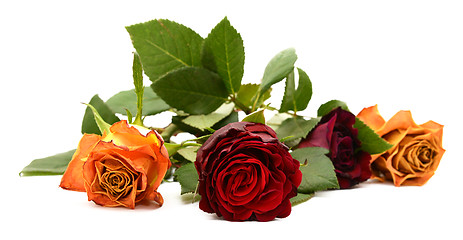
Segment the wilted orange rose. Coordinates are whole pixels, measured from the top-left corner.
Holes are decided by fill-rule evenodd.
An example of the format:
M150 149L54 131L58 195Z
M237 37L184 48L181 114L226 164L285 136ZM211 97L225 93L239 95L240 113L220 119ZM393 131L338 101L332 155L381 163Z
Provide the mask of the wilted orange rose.
M371 161L372 177L382 180L392 180L395 186L406 185L411 185L420 186L426 183L434 174L445 151L442 147L443 126L432 121L419 125L414 122L410 111L400 111L393 116L390 120L386 122L379 113L376 105L365 109L359 113L357 117L372 128L377 134L394 146L382 154L372 155Z
M103 206L123 206L134 209L135 204L143 200L153 200L159 204L163 205L163 199L157 190L171 164L162 138L153 130L143 135L137 128L128 125L126 121L120 121L111 126L108 133L104 132L102 136L91 134L85 134L80 141L77 149L62 178L60 186L65 189L77 191L87 191L88 201L92 200L96 203Z

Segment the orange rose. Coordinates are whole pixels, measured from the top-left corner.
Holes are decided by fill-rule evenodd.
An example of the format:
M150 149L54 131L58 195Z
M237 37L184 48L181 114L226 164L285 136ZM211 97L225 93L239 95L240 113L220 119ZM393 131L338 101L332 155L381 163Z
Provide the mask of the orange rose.
M436 170L445 151L442 147L443 126L437 123L430 121L421 125L417 125L413 120L410 111L399 111L387 122L380 116L376 105L365 109L359 113L357 117L372 128L379 135L394 146L382 154L372 155L371 161L372 177L381 180L392 180L395 186L406 185L411 185L420 186L426 183L433 175Z
M104 132L102 136L91 134L85 134L80 141L77 149L62 178L60 186L64 189L87 192L88 200L92 200L96 203L103 206L123 206L134 209L136 203L144 200L153 200L159 204L163 204L163 197L156 191L163 179L167 170L171 165L168 154L161 137L154 131L150 131L146 134L142 134L137 128L128 125L126 121L120 121L111 126L108 133Z

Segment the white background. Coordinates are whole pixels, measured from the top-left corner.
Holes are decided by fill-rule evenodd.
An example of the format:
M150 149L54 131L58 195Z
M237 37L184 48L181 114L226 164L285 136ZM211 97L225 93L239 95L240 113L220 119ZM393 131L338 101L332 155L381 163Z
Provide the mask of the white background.
M128 1L121 3L114 1L1 1L0 6L0 26L1 142L0 233L2 239L18 238L83 239L115 238L150 239L178 235L187 239L284 238L299 237L303 239L404 239L409 236L418 239L445 237L461 239L462 210L461 177L463 167L461 153L461 82L463 78L463 3L456 1L264 1ZM97 92L104 101L119 91L132 88L131 66L133 49L125 26L158 18L167 18L188 26L204 37L225 15L242 36L246 53L244 82L258 82L268 61L281 50L294 46L298 55L296 66L305 70L312 80L314 92L309 108L304 112L307 116L314 116L319 105L334 98L345 101L355 114L363 108L376 104L386 120L399 110L411 110L417 124L432 120L444 125L444 146L447 150L434 177L424 187L401 187L369 181L354 189L317 193L313 199L295 207L289 217L265 223L251 222L237 223L224 221L201 211L196 203L190 204L187 198L180 196L180 187L175 183L162 184L159 189L165 200L164 207L140 206L133 210L118 208L104 208L87 201L86 194L62 190L58 187L61 176L35 177L19 177L17 173L32 160L75 148L81 136L80 126L85 107L79 102L87 102ZM283 85L274 86L273 106L279 107ZM151 122L161 126L170 120L166 117L161 117Z

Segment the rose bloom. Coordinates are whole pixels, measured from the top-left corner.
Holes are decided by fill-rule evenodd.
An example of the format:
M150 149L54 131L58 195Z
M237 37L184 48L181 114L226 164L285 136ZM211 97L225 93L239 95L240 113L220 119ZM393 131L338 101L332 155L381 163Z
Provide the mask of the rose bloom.
M394 146L386 152L372 156L371 165L373 177L380 180L392 180L395 186L406 185L413 185L420 186L426 183L433 175L436 170L445 151L442 147L443 126L432 121L419 125L415 123L409 111L400 111L393 116L390 120L386 122L379 113L376 105L365 109L358 114L358 118L368 125L379 135Z
M156 132L142 128L148 132L143 134L133 126L129 126L126 121L120 121L111 126L108 133L104 132L102 136L91 134L84 134L62 178L60 186L64 189L87 192L88 200L107 207L122 206L134 209L136 203L144 200L153 200L162 206L164 198L156 191L171 164L162 138Z
M204 212L215 213L219 216L231 221L242 221L246 220L269 221L277 217L282 218L287 217L291 211L290 198L297 196L297 188L302 180L302 175L299 169L300 163L291 157L286 146L278 140L275 132L269 127L263 124L247 122L233 122L218 130L208 139L198 151L195 164L199 177L199 185L198 189L201 196L199 206Z
M299 143L298 148L307 147L321 147L329 150L328 156L331 160L334 166L339 185L341 189L351 188L353 186L370 178L371 172L369 165L371 156L367 152L360 150L361 144L357 137L359 131L353 127L356 120L354 115L350 112L339 108L333 110L322 118L315 128Z

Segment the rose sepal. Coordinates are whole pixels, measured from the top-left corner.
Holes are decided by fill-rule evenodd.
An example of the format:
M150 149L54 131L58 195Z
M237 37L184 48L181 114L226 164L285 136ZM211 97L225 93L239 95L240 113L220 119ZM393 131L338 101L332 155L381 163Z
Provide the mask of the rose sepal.
M94 117L96 123L101 133L103 134L106 132L108 133L111 126L110 124L105 121L104 120L98 112L96 108L94 108L91 104L83 103L81 103L87 106L92 110Z

